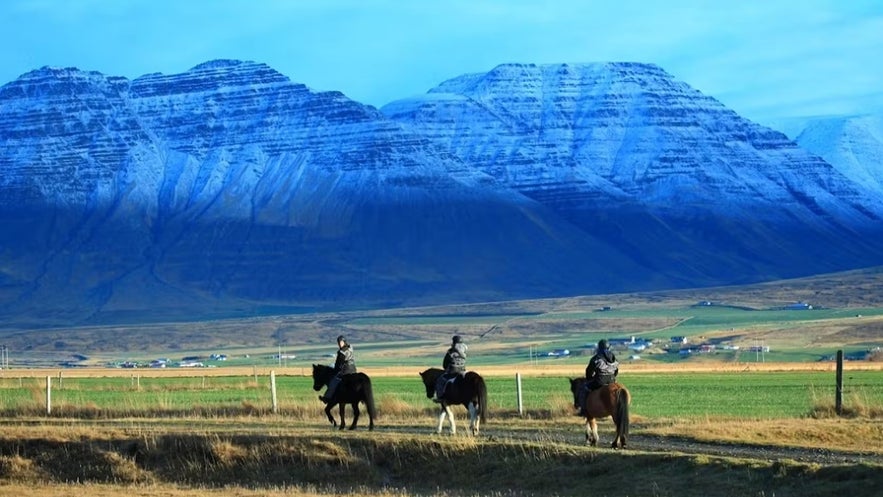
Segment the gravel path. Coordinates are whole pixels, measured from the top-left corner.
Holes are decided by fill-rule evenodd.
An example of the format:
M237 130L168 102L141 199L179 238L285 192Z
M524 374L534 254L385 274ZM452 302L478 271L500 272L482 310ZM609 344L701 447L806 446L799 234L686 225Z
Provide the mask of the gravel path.
M638 433L629 436L627 449L658 453L674 453L755 459L769 461L787 460L824 465L875 464L883 465L883 454L866 452L842 451L814 448L699 441L683 437L644 435ZM583 444L584 438L583 432L540 432L536 433L524 432L501 432L488 430L488 436L544 442ZM609 451L609 444L612 440L611 435L602 432L599 446Z

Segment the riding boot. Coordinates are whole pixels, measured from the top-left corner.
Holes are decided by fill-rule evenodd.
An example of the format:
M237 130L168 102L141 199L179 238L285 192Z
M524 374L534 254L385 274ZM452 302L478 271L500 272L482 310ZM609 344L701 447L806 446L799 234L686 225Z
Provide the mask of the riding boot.
M329 383L327 388L325 394L319 396L319 400L327 404L332 399L341 380L340 376L335 376Z

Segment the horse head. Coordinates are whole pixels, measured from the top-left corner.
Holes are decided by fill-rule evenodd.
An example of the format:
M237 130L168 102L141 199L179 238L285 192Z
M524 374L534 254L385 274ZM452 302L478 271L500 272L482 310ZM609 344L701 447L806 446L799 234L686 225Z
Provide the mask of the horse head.
M430 368L420 373L423 382L426 390L426 394L427 398L432 398L435 394L436 382L438 378L443 372L443 370L436 368Z
M570 388L573 395L573 403L575 407L580 407L578 406L579 398L579 392L584 386L587 380L583 377L575 378L569 379L570 383Z
M327 385L334 373L334 368L319 364L313 364L312 376L313 380L313 388L316 392Z

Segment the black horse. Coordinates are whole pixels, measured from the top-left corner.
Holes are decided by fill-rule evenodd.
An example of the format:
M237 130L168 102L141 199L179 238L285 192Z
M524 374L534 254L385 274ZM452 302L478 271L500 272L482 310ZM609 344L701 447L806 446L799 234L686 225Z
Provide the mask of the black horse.
M480 423L485 421L487 410L487 390L483 378L477 373L471 371L463 375L459 375L451 382L447 386L441 399L437 433L441 434L445 417L449 418L451 435L457 433L453 413L449 407L453 405L463 405L467 408L470 418L470 429L473 435L478 435ZM436 382L440 375L444 373L443 369L431 368L419 373L426 388L426 394L429 399L435 395Z
M373 430L376 413L372 387L370 378L363 373L344 375L332 397L328 402L324 410L328 419L336 427L337 423L330 411L335 405L339 405L340 423L340 429L343 430L346 426L344 417L346 404L351 404L353 411L353 419L350 429L355 430L360 415L359 402L364 402L367 408L369 419L369 430ZM312 373L314 390L318 391L329 383L335 374L334 367L314 364Z

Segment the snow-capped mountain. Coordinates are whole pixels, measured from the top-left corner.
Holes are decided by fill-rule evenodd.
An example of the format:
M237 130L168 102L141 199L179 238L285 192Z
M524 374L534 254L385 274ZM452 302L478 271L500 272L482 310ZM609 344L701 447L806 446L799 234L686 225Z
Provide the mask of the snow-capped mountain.
M466 75L444 82L423 96L389 103L381 109L387 116L407 125L500 182L552 208L588 232L599 233L646 266L662 274L707 284L738 280L740 276L779 275L836 268L846 259L863 264L878 264L880 244L871 238L880 231L883 203L821 159L805 151L782 134L752 123L653 65L630 63L606 63L578 65L504 64L487 73Z
M747 121L654 66L637 64L501 66L486 74L466 75L444 83L423 97L393 103L380 110L353 101L338 92L316 92L260 63L221 60L202 64L180 75L151 74L133 80L74 69L42 68L0 87L0 315L19 326L126 319L162 319L265 311L268 307L331 308L424 304L614 292L743 282L883 264L883 204L848 178L780 134Z
M832 165L845 176L862 187L883 196L883 113L851 116L829 116L802 120L792 133L797 143L803 148L821 157Z
M535 201L501 186L375 110L335 92L314 92L262 64L215 60L178 75L147 75L133 81L70 69L42 68L0 88L0 223L0 302L4 311L33 323L106 319L152 309L159 318L175 310L187 317L200 313L248 311L268 305L336 308L459 300L488 300L628 287L612 275L599 273L604 266L632 273L637 265L592 235L578 230ZM585 250L609 254L602 260L585 260Z

